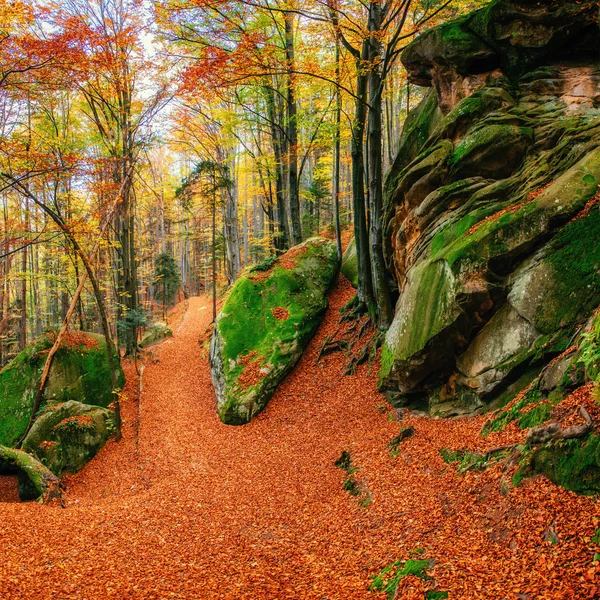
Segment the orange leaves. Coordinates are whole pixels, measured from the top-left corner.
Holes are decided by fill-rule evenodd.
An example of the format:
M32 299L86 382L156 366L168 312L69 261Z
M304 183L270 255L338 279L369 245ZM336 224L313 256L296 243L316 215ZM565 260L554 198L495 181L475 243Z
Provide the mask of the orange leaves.
M434 581L405 576L396 594L397 600L422 599L426 590L447 590L454 600L565 600L595 598L600 588L599 564L592 561L598 546L591 540L600 524L598 502L560 489L541 477L527 482L503 495L500 490L501 466L461 476L439 456L442 448L484 449L490 442L477 435L485 418L437 420L404 413L402 422L376 391L377 367L359 366L355 375L344 378L345 356L333 353L314 363L324 338L338 330L339 310L355 293L343 278L330 295L324 322L295 369L281 385L266 410L246 427L225 426L216 417L209 367L196 341L211 320L208 300L191 298L186 316L172 341L154 348L152 358L143 368L141 397L134 363L126 363L127 387L123 397L124 440L109 443L84 471L67 479L66 508L0 503L0 523L10 534L3 537L0 585L2 598L36 600L54 596L72 600L173 598L212 600L384 600L385 596L367 591L371 576L392 562L420 555L436 560L429 574ZM344 473L332 464L347 447L362 479L368 483L373 502L364 509L343 489ZM413 426L416 434L400 443L398 455L391 457L387 445L401 427ZM14 499L15 481L0 480L0 496Z

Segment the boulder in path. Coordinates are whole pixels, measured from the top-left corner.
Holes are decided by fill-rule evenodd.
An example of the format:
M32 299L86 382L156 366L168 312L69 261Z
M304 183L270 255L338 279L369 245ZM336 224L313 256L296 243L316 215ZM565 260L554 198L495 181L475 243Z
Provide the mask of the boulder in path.
M335 244L324 239L312 238L290 250L278 258L272 258L246 270L232 288L216 321L210 348L211 373L216 394L218 414L224 423L234 425L246 424L263 409L279 384L298 361L304 349L316 331L327 305L326 293L337 274L339 263Z

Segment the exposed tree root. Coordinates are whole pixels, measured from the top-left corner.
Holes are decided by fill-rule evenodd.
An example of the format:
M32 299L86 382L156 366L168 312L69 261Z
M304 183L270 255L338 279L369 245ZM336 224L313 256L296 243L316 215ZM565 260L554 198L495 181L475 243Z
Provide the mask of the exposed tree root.
M585 423L581 425L574 425L562 429L558 423L553 422L531 428L528 433L524 444L526 448L543 445L554 441L584 438L592 432L594 427L592 419L585 407L579 406L579 412ZM523 457L524 453L523 445L515 444L509 444L492 448L483 453L473 453L472 459L463 471L471 470L479 464L488 463L492 460L497 461L502 453L511 450L510 454L506 457L502 469L505 474ZM510 485L503 474L500 487L508 489Z
M343 350L348 351L351 347L349 340L339 339L341 340L331 340L328 336L322 344L318 354L315 362L318 362L322 357L337 351L341 351Z
M374 336L370 338L360 351L352 356L349 361L344 372L345 375L352 375L356 373L356 368L368 360L371 364L376 356L378 350L383 343L384 338L384 334L382 331L378 331Z
M341 316L340 323L353 320L359 319L365 315L368 315L370 319L374 319L376 314L375 307L359 299L358 295L355 295L349 302L340 309Z
M556 440L562 440L582 438L590 434L593 429L593 422L587 410L583 406L579 406L579 412L585 422L583 425L575 425L562 429L558 423L553 422L533 428L529 431L525 442L527 446L532 446L542 444Z

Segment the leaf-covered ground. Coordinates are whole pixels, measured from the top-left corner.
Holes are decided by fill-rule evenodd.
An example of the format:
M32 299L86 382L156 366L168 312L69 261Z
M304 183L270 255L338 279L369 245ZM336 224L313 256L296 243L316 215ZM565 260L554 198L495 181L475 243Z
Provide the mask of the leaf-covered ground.
M441 458L439 449L472 447L482 449L506 442L510 432L483 439L478 436L484 418L443 421L411 416L399 424L376 389L376 367L360 366L356 375L343 377L344 355L337 353L314 362L323 340L337 329L338 309L352 297L353 290L344 279L330 295L331 309L304 357L259 417L244 427L225 426L217 419L206 353L197 341L211 320L207 298L190 298L188 312L173 338L156 347L143 372L141 397L132 364L127 370L124 440L109 443L83 472L68 479L65 506L0 502L0 598L8 599L264 599L364 600L388 597L368 590L371 578L392 562L412 558L433 561L428 582L411 575L402 580L396 598L422 600L425 590L447 591L453 599L578 599L598 597L600 576L591 560L600 549L591 539L600 525L600 508L595 500L562 490L540 477L500 494L501 467L461 475ZM403 427L412 425L416 431L391 453L388 444ZM344 471L334 465L346 449L352 466ZM6 478L0 488L5 500L14 498Z

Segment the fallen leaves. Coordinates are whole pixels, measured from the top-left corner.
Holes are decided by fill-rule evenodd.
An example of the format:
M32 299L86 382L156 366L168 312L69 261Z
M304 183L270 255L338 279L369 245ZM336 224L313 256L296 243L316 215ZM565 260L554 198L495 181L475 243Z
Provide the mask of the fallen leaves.
M124 422L123 441L109 443L83 472L67 478L66 507L1 502L0 529L3 556L0 566L1 600L59 598L73 600L117 599L378 600L384 596L368 591L371 577L396 560L408 560L418 547L435 562L431 582L405 577L397 599L423 598L423 589L448 590L450 599L569 600L597 597L600 575L592 557L600 548L592 539L600 523L597 500L562 490L539 476L504 494L500 491L501 465L461 475L441 458L440 448L468 448L481 452L526 434L515 426L481 439L479 432L486 418L436 420L407 413L399 424L394 410L382 413L383 397L376 391L377 365L359 365L355 375L343 377L346 355L337 352L315 361L324 339L338 330L339 310L355 292L343 277L330 296L330 308L318 333L293 372L286 378L264 412L245 427L225 426L217 419L208 364L196 340L210 322L209 299L190 298L188 311L172 342L154 347L156 361L145 364L140 398L135 365L126 363L127 385L122 403ZM342 488L346 474L333 464L345 448L350 451L372 500L365 509ZM394 459L387 445L404 427L414 427L415 434L403 440ZM4 487L17 485L13 478L0 478L0 496L6 498ZM583 403L575 397L572 408Z

